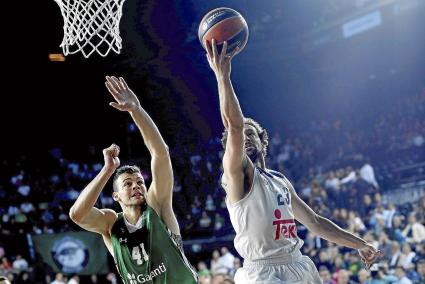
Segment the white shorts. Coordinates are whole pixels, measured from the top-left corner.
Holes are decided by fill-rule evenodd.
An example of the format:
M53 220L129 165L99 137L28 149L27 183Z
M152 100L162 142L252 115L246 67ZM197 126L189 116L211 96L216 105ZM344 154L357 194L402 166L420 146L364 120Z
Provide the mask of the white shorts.
M303 256L299 250L280 259L253 261L245 261L243 267L237 270L235 277L235 284L313 284L322 284L322 281L316 268L312 260L308 256Z

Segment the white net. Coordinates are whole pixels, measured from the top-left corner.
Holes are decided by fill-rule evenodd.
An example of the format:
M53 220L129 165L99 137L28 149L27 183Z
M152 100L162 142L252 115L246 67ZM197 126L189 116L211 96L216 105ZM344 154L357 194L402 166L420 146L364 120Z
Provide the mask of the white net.
M99 54L104 57L112 50L119 54L122 46L122 40L120 36L119 24L122 14L122 8L125 0L54 0L59 5L64 21L64 36L61 45L65 56L81 51L83 55L87 58L95 51Z

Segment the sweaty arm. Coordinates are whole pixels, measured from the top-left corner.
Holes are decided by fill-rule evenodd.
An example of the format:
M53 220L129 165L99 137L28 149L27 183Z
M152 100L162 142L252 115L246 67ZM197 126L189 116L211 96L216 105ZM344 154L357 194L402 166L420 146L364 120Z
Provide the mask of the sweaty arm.
M233 88L230 77L231 64L231 60L235 54L235 51L229 55L226 54L227 48L227 43L223 43L223 48L221 54L218 53L215 41L214 39L211 44L206 42L208 63L214 72L217 80L219 96L221 116L225 127L228 132L225 151L223 159L223 167L227 182L227 195L232 204L242 199L244 195L244 185L245 175L253 176L254 167L252 163L245 153L244 144L244 117L238 100Z
M152 182L148 191L147 200L149 204L157 213L174 233L179 234L179 229L177 221L172 209L172 191L174 183L172 167L168 147L164 141L157 127L150 116L141 106L137 97L127 84L123 78L118 79L115 77L107 77L106 86L116 101L110 105L122 111L128 111L139 130L142 136L144 142L151 155L151 162Z
M297 195L291 183L287 179L286 182L291 193L292 207L295 217L298 221L307 227L311 232L320 237L334 243L354 249L359 249L365 246L367 243L366 241L360 238L341 228L337 225L328 219L321 216L317 214Z
M172 204L172 190L174 181L172 167L168 147L164 141L157 127L151 118L143 108L140 108L130 113L141 134L142 134L143 140L151 155L151 160L152 182L148 194L153 194L153 197L160 207L165 204Z
M94 206L101 192L109 179L119 165L119 158L118 160L119 148L117 145L113 144L111 146L103 150L103 153L105 161L105 165L98 174L84 189L80 194L70 210L69 215L72 221L73 221L81 227L87 230L101 234L105 237L110 236L110 228L117 218L116 214L113 210L107 209L99 209Z

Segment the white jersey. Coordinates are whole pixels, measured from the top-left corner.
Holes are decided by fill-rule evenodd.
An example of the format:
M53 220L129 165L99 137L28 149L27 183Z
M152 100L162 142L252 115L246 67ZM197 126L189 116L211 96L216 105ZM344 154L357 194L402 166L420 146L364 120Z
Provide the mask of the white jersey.
M234 242L235 248L240 255L247 261L252 261L277 258L284 256L298 250L303 245L303 241L297 236L297 231L291 204L291 198L286 179L281 173L269 170L264 170L255 166L252 186L248 194L241 200L231 205L226 196L226 203L232 224L236 232L236 236ZM227 183L223 174L222 181L222 186L226 189Z

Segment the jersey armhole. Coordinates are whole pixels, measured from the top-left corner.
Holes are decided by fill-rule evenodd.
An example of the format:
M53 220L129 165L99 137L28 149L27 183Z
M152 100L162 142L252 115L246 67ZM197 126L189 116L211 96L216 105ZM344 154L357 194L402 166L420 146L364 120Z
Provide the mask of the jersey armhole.
M255 185L258 178L257 176L259 173L257 167L254 167L254 174L253 179L250 190L249 191L245 197L244 197L240 200L232 204L228 198L226 193L225 201L228 206L228 207L233 208L240 206L249 198L255 188L254 184Z

